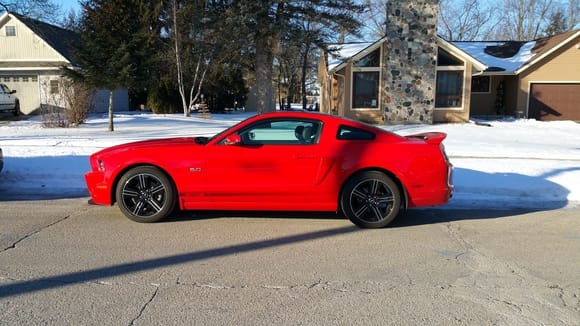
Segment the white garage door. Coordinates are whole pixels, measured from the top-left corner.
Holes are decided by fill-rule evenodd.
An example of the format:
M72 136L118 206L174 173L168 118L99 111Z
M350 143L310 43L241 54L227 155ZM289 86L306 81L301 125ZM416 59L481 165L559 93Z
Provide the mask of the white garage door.
M4 83L12 90L16 90L16 95L20 102L20 109L23 114L29 114L38 110L40 106L39 84L37 75L26 75L22 74L18 75L12 74L0 74L0 82Z

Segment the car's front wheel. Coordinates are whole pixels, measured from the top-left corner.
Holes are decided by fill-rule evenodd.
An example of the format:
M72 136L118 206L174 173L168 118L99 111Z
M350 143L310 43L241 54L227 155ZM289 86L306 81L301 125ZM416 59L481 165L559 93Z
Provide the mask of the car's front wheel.
M21 114L19 101L17 101L15 102L14 111L14 116L19 116Z
M169 215L174 210L176 199L174 186L170 179L159 169L151 166L142 166L129 169L120 179L117 185L116 192L116 199L119 207L123 214L133 221L144 223L150 223L159 221Z
M341 196L341 207L344 214L355 224L364 228L383 228L395 219L399 212L401 204L401 192L398 186L390 177L379 171L365 171L356 175L349 179L343 188Z

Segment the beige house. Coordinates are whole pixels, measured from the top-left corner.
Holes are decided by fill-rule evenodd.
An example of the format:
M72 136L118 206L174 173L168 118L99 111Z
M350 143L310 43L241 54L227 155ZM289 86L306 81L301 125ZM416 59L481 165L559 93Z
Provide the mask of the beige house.
M10 89L15 90L20 102L20 109L23 114L32 114L39 113L40 109L45 106L64 107L62 92L62 77L61 68L66 67L73 68L71 45L81 39L77 33L13 13L5 12L0 16L0 82L6 84ZM124 110L128 108L128 101L127 90L122 91L116 91L115 106L116 110ZM108 105L108 98L106 92L99 92L96 97L94 110L98 112L105 112Z
M580 40L580 30L574 30L551 37L525 42L449 42L437 36L437 49L431 58L436 64L436 81L434 93L432 121L427 120L419 122L455 122L468 121L471 117L503 115L534 118L540 120L580 120ZM384 89L396 86L405 89L406 85L399 85L393 74L385 69L387 58L382 54L386 51L387 37L372 43L333 44L334 52L322 54L319 69L319 82L321 90L321 111L337 114L376 123L391 123L387 113L392 99L385 95ZM422 76L418 73L410 83L421 83ZM406 110L414 110L411 105ZM416 60L410 56L409 61Z

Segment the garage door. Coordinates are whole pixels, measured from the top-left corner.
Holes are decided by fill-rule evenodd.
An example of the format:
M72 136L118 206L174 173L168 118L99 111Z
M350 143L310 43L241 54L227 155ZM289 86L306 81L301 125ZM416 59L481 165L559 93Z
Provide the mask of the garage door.
M11 90L15 90L17 91L16 95L20 102L21 112L25 114L30 114L37 110L40 106L39 84L37 75L10 75L4 74L0 76L0 81L8 86Z
M539 83L531 84L528 118L547 121L558 120L571 120L580 121L580 83L543 84Z

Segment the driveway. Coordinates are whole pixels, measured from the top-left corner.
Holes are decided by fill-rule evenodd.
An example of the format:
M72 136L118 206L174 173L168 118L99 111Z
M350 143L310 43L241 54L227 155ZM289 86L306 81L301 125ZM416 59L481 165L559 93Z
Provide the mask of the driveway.
M580 209L567 209L539 212L513 211L484 211L429 209L410 211L392 227L379 230L360 230L347 221L331 214L285 214L181 213L169 221L155 224L137 224L123 217L116 207L88 206L85 198L41 201L0 201L0 325L37 324L132 325L171 324L202 325L520 325L580 325Z

